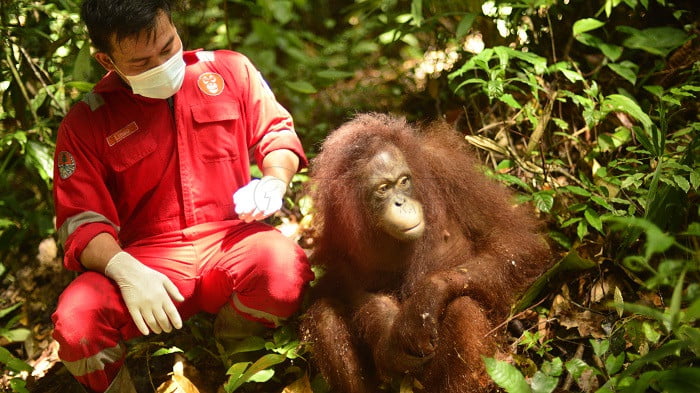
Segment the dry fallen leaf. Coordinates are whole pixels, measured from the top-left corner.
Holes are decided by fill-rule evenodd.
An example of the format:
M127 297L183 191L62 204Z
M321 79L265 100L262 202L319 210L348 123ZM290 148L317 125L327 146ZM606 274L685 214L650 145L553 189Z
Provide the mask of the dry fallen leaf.
M175 363L173 366L173 371L170 380L165 382L158 387L155 393L200 393L196 386L184 375L184 358L176 355Z
M309 375L305 375L300 378L289 385L283 389L282 393L313 393L308 376Z

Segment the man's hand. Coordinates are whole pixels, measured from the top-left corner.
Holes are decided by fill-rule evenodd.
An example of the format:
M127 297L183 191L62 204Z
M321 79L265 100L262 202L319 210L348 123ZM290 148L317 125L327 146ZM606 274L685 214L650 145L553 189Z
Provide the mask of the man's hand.
M182 327L182 320L172 300L181 302L185 299L167 276L146 266L129 254L122 251L113 256L109 261L105 269L105 275L115 281L119 287L130 314L138 329L145 335L149 334L149 329L155 333L170 332L174 326L177 330Z
M257 220L261 220L273 214L281 209L287 186L286 182L274 176L265 176L261 179L255 179L245 186L239 189L234 193L233 198L235 206L235 211L239 218L247 223Z

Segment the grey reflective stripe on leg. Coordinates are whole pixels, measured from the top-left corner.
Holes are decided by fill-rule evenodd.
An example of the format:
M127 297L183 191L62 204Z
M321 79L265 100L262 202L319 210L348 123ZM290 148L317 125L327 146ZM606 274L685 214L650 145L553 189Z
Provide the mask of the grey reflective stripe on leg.
M263 311L253 309L246 306L241 303L236 294L233 294L233 302L234 306L238 311L256 318L263 319L272 322L276 326L280 326L283 318L274 315Z
M86 224L99 222L111 225L113 227L119 232L119 227L117 226L101 214L91 211L86 211L70 217L66 220L58 230L58 236L59 244L64 245L68 237L80 226Z
M69 362L64 360L63 363L70 373L75 376L83 376L90 373L104 369L105 364L113 363L122 359L126 352L126 350L122 344L120 344L114 347L105 349L92 356L75 361Z
M129 372L127 366L123 365L115 378L109 386L104 393L137 393Z

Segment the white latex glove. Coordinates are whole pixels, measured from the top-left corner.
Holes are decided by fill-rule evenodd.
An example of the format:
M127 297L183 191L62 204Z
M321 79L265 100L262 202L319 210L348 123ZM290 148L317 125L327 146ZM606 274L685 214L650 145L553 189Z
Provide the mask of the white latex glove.
M248 223L257 220L261 220L273 214L281 209L287 186L286 182L273 176L264 176L263 178L254 180L245 186L237 190L233 195L233 199L235 206L235 211L240 219Z
M129 254L122 251L112 257L105 268L105 275L115 281L119 287L130 314L138 329L145 335L149 334L149 329L155 333L170 332L174 326L177 330L182 327L182 320L172 300L180 302L185 299L167 276L146 266Z

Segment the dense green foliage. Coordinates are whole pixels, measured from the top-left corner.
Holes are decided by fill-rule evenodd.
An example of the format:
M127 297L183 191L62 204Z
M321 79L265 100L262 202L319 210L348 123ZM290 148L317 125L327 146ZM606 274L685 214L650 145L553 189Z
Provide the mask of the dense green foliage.
M394 111L418 122L441 117L454 124L477 149L489 174L515 189L521 202L530 201L545 222L563 261L518 305L509 362L485 359L492 379L509 392L550 392L560 390L591 392L694 392L700 390L692 381L700 381L700 281L698 189L700 185L700 5L694 0L513 0L508 2L404 0L211 0L185 2L175 18L187 48L230 48L248 55L264 74L281 102L290 110L310 156L328 132L357 111ZM69 108L103 73L93 60L73 0L3 0L0 15L2 48L0 88L0 277L9 286L18 268L33 263L39 241L54 235L51 196L53 142L58 124ZM277 389L307 374L303 351L290 328L279 330L271 337L252 337L234 349L218 347L198 327L208 321L196 318L189 326L196 343L177 347L193 361L215 357L229 373L221 378L225 391L256 389L248 381L264 382ZM0 303L0 335L9 343L28 339L16 308ZM0 359L10 374L32 367L1 346ZM291 202L297 219L313 217L298 186ZM15 377L12 389L23 391L24 380ZM241 353L251 354L252 358L240 360ZM315 380L314 392L324 391Z

